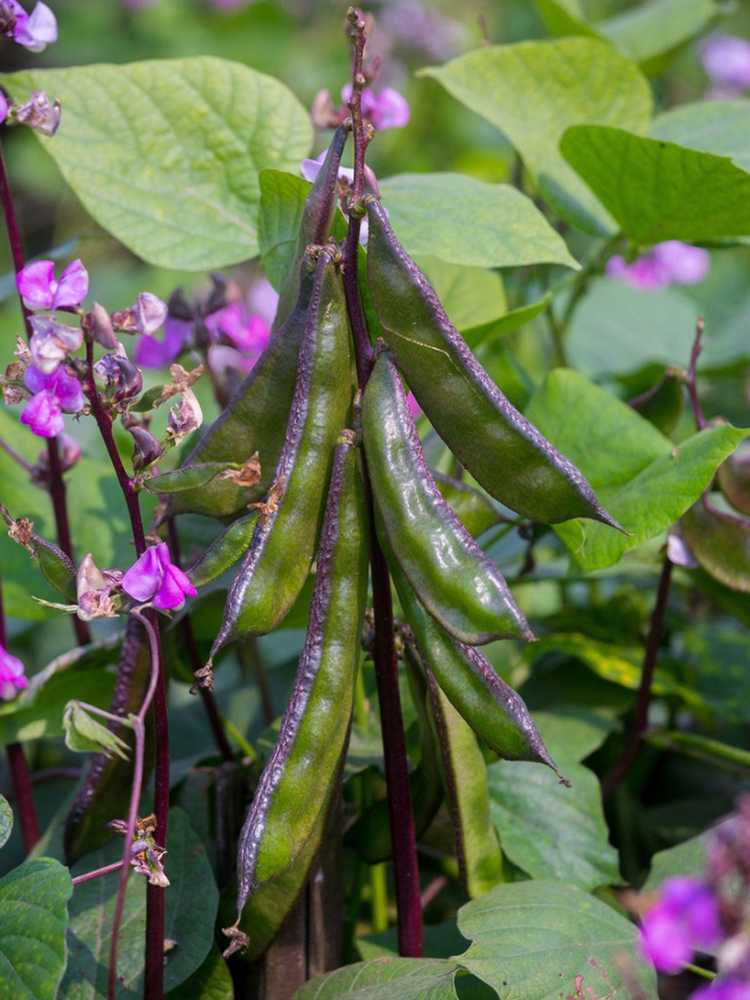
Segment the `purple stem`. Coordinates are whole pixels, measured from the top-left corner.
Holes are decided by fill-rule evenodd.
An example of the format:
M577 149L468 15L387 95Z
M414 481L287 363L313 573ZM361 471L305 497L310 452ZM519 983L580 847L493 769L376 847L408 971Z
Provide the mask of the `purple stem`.
M202 700L215 743L220 753L226 761L232 761L234 757L213 692L208 688L198 685L198 692ZM189 615L185 615L180 624L183 637L190 661L193 673L197 672L203 665L196 642ZM169 545L173 563L181 566L181 557L178 532L174 518L170 517L167 522L168 528Z
M630 737L624 748L621 757L603 781L602 792L605 799L609 798L628 773L636 758L648 727L648 715L651 698L653 677L664 628L664 623L669 595L673 563L665 556L659 581L656 600L652 614L642 668L641 679L636 701L634 719Z
M72 878L72 883L74 887L96 878L101 877L122 869L124 862L121 860Z
M59 454L57 438L47 439L48 465L49 471L48 488L53 508L58 542L61 549L74 561L72 542L66 500L66 488ZM0 201L2 205L13 263L16 275L22 270L26 263L20 229L18 223L1 145L0 147ZM74 616L71 618L78 645L90 644L91 636L88 624ZM26 308L19 291L18 295L28 340L33 333L30 323L30 311Z
M33 466L29 463L4 440L0 437L0 448L8 454L10 458L14 461L26 472L31 475L33 471Z
M703 318L698 318L696 325L696 333L691 352L687 378L687 386L696 425L699 431L705 428L706 422L700 401L697 388L697 364L702 348L702 337L705 325Z
M408 957L420 957L422 953L422 914L415 831L408 778L408 766L399 689L390 580L387 564L377 539L374 522L371 485L365 460L364 465L369 514L371 565L375 627L374 658L380 708L398 918L399 954ZM358 288L357 271L360 219L351 213L344 253L344 285L349 316L354 336L359 386L364 389L372 367L373 354ZM351 29L353 48L352 96L350 103L354 141L354 176L350 204L360 205L364 187L364 159L368 138L361 112L361 96L365 83L363 64L365 40L365 21L360 11L350 7L347 16Z

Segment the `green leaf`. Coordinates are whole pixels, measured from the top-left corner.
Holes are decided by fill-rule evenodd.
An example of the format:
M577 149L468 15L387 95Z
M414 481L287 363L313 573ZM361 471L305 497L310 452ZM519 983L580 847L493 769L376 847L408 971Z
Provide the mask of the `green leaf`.
M705 101L682 105L655 117L651 127L651 135L657 139L731 158L741 168L750 171L750 102L739 100Z
M0 848L4 846L10 836L13 826L13 812L7 800L0 794Z
M66 962L66 930L68 923L67 902L73 893L70 873L58 862L47 857L28 861L14 869L0 880L0 995L15 1000L54 1000Z
M525 415L584 473L607 510L630 532L626 535L579 518L554 527L578 565L586 572L612 565L627 551L667 530L697 499L709 485L717 468L748 433L727 425L698 432L676 446L627 405L572 370L553 370L532 398Z
M30 71L2 76L2 85L17 99L26 99L32 89L44 90L62 101L63 112L60 130L53 140L40 139L91 216L138 256L156 266L197 271L222 267L258 255L257 215L260 196L258 173L264 168L295 169L311 147L311 127L306 110L281 82L238 63L205 56L194 58Z
M580 762L595 751L618 726L610 716L582 708L562 706L554 712L543 711L534 713L534 720L545 744L552 757L557 760Z
M535 0L535 4L549 33L556 36L582 35L594 38L598 37L595 27L586 20L586 12L580 0Z
M430 281L454 326L459 330L496 321L505 313L507 304L502 280L498 274L490 270L447 263L437 257L423 256L416 261Z
M601 125L577 125L567 130L560 141L561 152L615 219L624 233L637 244L646 245L673 239L695 242L750 234L750 174L736 166L729 158L638 135L624 129Z
M214 944L202 965L187 979L175 989L169 991L167 995L170 1000L234 1000L235 996L232 978L229 969L218 948Z
M301 177L277 170L266 169L260 173L260 205L258 219L258 234L259 248L266 277L278 292L282 287L293 259L305 201L312 185Z
M466 904L459 912L459 929L473 944L458 959L461 965L493 987L504 1000L560 1000L560 996L590 995L620 997L632 996L631 985L635 978L643 990L643 1000L657 1000L655 972L636 956L637 928L609 906L574 886L545 881L525 881L498 886L480 899Z
M534 763L499 761L488 768L492 819L497 830L504 853L519 867L535 878L554 878L588 889L621 883L617 853L608 841L608 829L603 815L599 780L589 769L568 759L558 759L558 765L573 787L566 788L549 769Z
M713 710L718 718L727 723L747 724L750 720L750 672L747 667L750 657L750 636L746 629L738 629L735 623L713 621L695 623L682 630L678 638L678 656L683 669L686 682Z
M66 747L75 752L102 752L108 756L116 755L124 760L128 759L128 744L96 719L78 701L72 701L67 704L63 716L63 725Z
M514 267L537 263L554 263L573 268L579 267L559 234L552 228L530 199L509 185L489 184L461 174L449 173L403 174L380 181L382 198L397 236L412 256L434 256L445 262L472 267Z
M294 1000L393 1000L396 996L400 1000L455 1000L454 978L459 966L454 961L439 959L414 959L383 957L344 967L311 980L296 992Z
M701 876L705 873L706 855L706 849L710 835L710 830L670 848L658 852L653 856L649 876L642 888L645 893L659 890L666 879L674 876L683 875Z
M613 222L561 156L558 146L560 138L568 126L594 122L619 126L637 131L646 131L652 110L649 86L637 67L606 43L589 38L566 38L556 41L534 41L505 46L484 47L461 56L442 66L420 71L437 79L454 97L504 131L519 152L545 200L566 219L585 229L600 234L612 231Z
M218 901L218 894L204 845L197 839L183 810L173 808L170 812L165 867L171 886L166 892L166 937L177 944L167 953L165 968L165 991L173 990L200 968L212 948ZM119 876L116 872L84 883L77 887L70 909L69 959L58 1000L105 1000L111 928ZM143 953L146 913L146 879L131 872L127 890L119 948L118 976L122 980L118 996L125 1000L137 1000L142 994ZM118 838L101 849L85 856L73 867L72 874L78 875L118 860L122 857L122 839Z
M463 336L469 346L473 348L490 344L509 336L534 319L548 308L551 298L546 294L541 300L514 309L495 320L481 325L462 330Z

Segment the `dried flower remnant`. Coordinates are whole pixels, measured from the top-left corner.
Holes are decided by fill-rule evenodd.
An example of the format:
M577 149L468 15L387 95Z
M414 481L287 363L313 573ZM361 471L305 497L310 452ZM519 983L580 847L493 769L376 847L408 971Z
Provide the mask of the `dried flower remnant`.
M22 661L8 652L4 647L0 644L0 701L11 701L17 696L19 692L27 688L29 683L25 673L25 669Z
M48 137L54 136L59 128L61 119L61 106L59 100L50 100L49 96L43 91L33 91L30 99L23 104L11 106L8 110L7 121L9 125L24 125Z
M182 399L170 410L166 432L169 443L176 446L190 434L201 426L203 421L203 415L201 407L197 398L191 389L185 389L182 393Z
M94 561L93 556L89 553L83 557L79 565L76 577L77 605L77 614L80 619L87 621L103 617L110 618L118 616L120 602L116 592L120 589L123 573L117 570L99 570Z
M159 543L148 547L122 578L122 588L130 596L141 603L150 601L157 610L175 610L182 607L186 596L197 597L197 591L185 573L171 561L166 543Z
M57 40L58 34L56 18L49 6L41 1L37 3L30 14L15 0L0 0L0 33L33 52L41 52L50 44Z
M693 285L705 280L710 268L710 255L706 250L678 241L667 241L656 245L646 254L629 263L620 255L612 256L607 263L606 272L608 276L625 282L637 290L658 290L673 284Z
M244 488L250 488L260 482L262 471L258 450L238 469L234 470L230 469L220 473L220 478L233 482L236 486Z
M145 876L150 884L166 889L170 884L165 872L163 860L167 852L155 842L154 836L156 829L156 820L152 814L136 821L133 842L131 846L131 865L137 873ZM108 825L116 832L127 835L127 823L122 820L114 820Z

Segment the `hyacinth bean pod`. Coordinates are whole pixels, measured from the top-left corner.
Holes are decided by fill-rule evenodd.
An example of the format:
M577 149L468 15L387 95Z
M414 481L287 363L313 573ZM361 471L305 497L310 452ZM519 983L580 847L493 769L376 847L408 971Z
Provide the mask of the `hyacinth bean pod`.
M86 776L77 793L65 823L64 832L64 849L66 859L70 864L83 855L100 847L109 839L111 833L107 825L112 819L123 815L123 790L131 786L133 771L132 758L127 760L101 753L92 757ZM150 674L150 658L142 626L132 618L128 618L110 710L114 714L124 717L139 710L147 688ZM148 751L144 757L150 769L152 754ZM121 738L124 731L120 726L116 731Z
M281 875L291 866L300 867L300 853L322 823L321 814L331 799L348 737L366 597L368 554L363 486L356 449L350 436L337 446L317 563L316 580L308 628L291 697L274 751L264 770L240 835L238 850L238 914L255 891Z
M230 590L223 623L211 649L211 658L231 637L245 633L264 634L276 627L288 612L304 584L314 556L335 443L341 428L346 424L352 397L350 337L340 276L328 253L322 252L316 266L315 286L308 310L307 325L299 359L299 371L285 443L274 477L272 491L255 527L251 543Z
M314 281L306 254L306 246L322 244L327 240L336 204L338 169L347 131L339 129L307 200L301 221L293 269L281 296L270 342L263 354L217 419L206 430L183 464L185 470L195 463L243 463L258 451L262 477L251 489L239 487L230 480L217 477L201 488L181 490L171 497L171 510L175 513L200 513L216 517L230 516L266 493L274 479L274 472L284 445L286 424L289 417L294 390L300 346L305 330Z
M430 671L425 669L432 721L435 731L435 741L441 752L442 773L447 801L453 828L460 873L468 894L472 898L482 895L502 880L503 867L501 850L491 817L487 772L484 758L473 731L444 694Z
M750 519L718 509L708 498L703 498L685 513L679 522L681 531L696 559L709 575L733 590L750 594Z
M451 633L466 642L480 644L502 637L534 638L527 623L516 605L498 568L480 548L443 498L426 463L399 374L389 352L384 350L379 354L363 397L362 418L365 451L380 525L387 537L387 544L425 606Z
M719 467L717 475L718 483L723 494L736 509L743 514L750 515L750 444L745 443Z
M546 764L559 774L557 767L549 754L522 698L499 677L491 665L479 650L454 639L425 611L408 581L391 554L387 552L392 576L406 620L413 633L416 648L425 667L433 673L442 690L480 739L504 759L532 761Z
M577 517L587 517L618 527L613 518L603 509L582 473L516 410L484 370L449 319L430 282L398 242L380 202L370 198L367 266L371 296L386 340L411 389L435 429L463 465L492 496L523 516L545 523L554 523Z
M247 549L251 541L258 518L258 511L254 511L233 521L211 544L187 571L188 576L195 587L199 588L219 577L238 561Z

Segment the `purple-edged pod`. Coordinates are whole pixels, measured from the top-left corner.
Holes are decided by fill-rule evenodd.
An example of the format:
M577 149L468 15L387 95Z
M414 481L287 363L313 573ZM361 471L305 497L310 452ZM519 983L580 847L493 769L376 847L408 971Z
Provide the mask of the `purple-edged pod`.
M603 508L583 474L516 410L487 374L447 316L431 284L397 240L380 201L372 199L368 205L369 225L367 268L370 291L386 342L394 353L401 371L432 425L458 459L492 496L523 516L545 523L552 523L585 516L619 528L618 524Z
M479 738L504 759L529 761L547 764L559 775L558 770L545 745L522 698L498 675L480 650L457 641L426 612L396 561L386 551L393 580L405 618L412 631L416 648L424 664L432 673L446 696Z
M270 341L265 351L220 415L203 433L198 442L182 464L181 469L197 463L228 462L242 464L258 451L262 477L250 488L238 486L231 479L217 477L203 487L177 491L170 499L170 509L175 513L199 513L217 517L229 517L265 495L274 480L274 472L284 445L286 427L294 391L300 345L304 335L315 279L306 249L310 245L319 245L327 240L336 205L338 169L347 131L342 127L335 135L326 160L310 192L302 217L295 256L287 283L282 292Z
M469 896L473 898L484 894L501 881L503 876L503 861L501 849L491 816L489 790L486 763L474 732L439 687L432 673L426 668L417 654L413 651L406 655L418 660L426 677L430 718L435 734L435 741L440 750L441 772L454 835L456 854L462 881Z
M389 549L430 613L457 638L474 645L505 637L534 638L496 565L480 548L442 496L427 465L413 419L409 411L402 382L390 352L381 349L363 396L362 419L364 446L379 524L386 536Z
M85 776L66 819L64 830L64 850L67 863L72 863L83 855L100 847L113 835L107 824L113 819L123 818L127 805L127 791L131 786L133 774L133 759L124 760L118 757L98 754L92 757ZM110 711L120 717L139 711L147 689L151 668L148 647L142 625L129 617L122 645ZM146 766L150 771L152 754L148 751L145 756ZM118 726L117 735L123 737L123 728ZM150 726L146 733L150 738Z
M300 353L298 375L285 442L266 503L262 506L250 545L228 594L224 620L212 647L211 659L230 638L246 633L265 634L277 626L285 617L305 583L315 552L335 444L341 428L347 424L353 394L350 337L340 275L328 255L322 252L316 268L316 284L308 312L307 326Z
M720 489L728 501L742 514L750 515L750 442L745 442L718 468L717 478Z
M718 509L707 496L702 498L685 513L679 522L681 533L700 566L712 577L731 589L746 593L750 593L750 519Z
M207 550L201 554L186 572L195 587L200 588L219 577L238 561L248 549L253 536L259 515L257 511L253 511L234 521L212 541Z
M284 874L291 866L300 867L300 853L322 823L321 814L332 797L348 738L366 598L368 557L367 526L362 478L357 451L350 434L337 446L317 562L317 570L308 628L291 697L273 753L264 770L240 835L238 847L238 916L256 891Z

